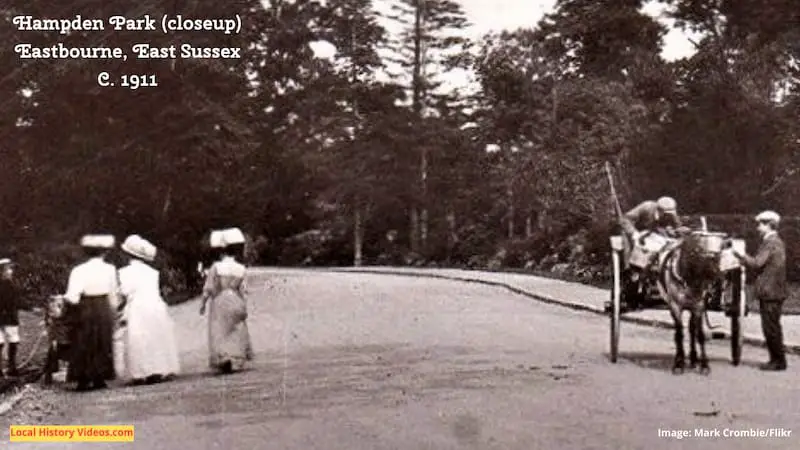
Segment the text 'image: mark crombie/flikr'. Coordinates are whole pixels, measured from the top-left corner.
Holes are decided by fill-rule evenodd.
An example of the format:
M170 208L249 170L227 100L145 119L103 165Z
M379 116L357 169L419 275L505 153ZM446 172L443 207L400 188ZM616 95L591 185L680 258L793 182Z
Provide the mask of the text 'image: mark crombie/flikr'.
M784 428L748 428L744 429L718 428L696 428L694 429L658 429L658 437L674 439L697 438L790 438L793 430Z

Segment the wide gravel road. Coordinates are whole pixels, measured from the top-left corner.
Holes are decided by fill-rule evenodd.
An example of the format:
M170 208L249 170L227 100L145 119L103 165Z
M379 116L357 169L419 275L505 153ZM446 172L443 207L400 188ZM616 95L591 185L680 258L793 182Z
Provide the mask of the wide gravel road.
M800 383L798 359L792 358L786 373L762 373L754 367L765 357L765 350L746 346L743 366L731 367L728 341L711 342L712 374L706 377L692 371L678 377L670 373L673 348L672 332L623 323L623 358L617 365L608 362L608 320L604 317L543 304L498 288L454 281L382 275L254 268L250 281L256 303L249 322L257 357L247 372L218 377L207 373L205 325L195 301L174 308L184 374L173 382L143 387L116 387L106 391L81 394L56 390L44 394L43 400L55 405L54 413L39 418L49 424L135 424L135 443L117 444L112 448L160 449L407 450L489 449L800 449ZM16 448L111 448L112 444L11 444ZM723 436L752 430L778 429L782 437ZM720 433L720 437L695 437L695 430ZM677 430L687 430L691 437L676 439Z

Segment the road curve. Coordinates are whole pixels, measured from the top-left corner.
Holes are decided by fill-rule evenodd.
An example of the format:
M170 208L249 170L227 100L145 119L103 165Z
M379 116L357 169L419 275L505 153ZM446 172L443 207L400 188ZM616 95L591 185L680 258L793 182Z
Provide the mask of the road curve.
M792 357L786 373L762 373L754 368L766 351L747 347L743 366L731 367L728 342L711 342L712 374L707 377L689 372L681 376L671 375L672 331L629 325L623 327L624 352L618 365L607 362L608 322L604 317L544 304L494 287L436 279L316 271L257 269L250 273L254 302L249 321L257 357L249 371L224 377L207 374L204 317L198 316L196 300L173 308L184 374L175 381L154 386L122 387L84 394L56 391L47 394L58 412L41 420L50 424L135 424L136 438L130 449L199 449L373 450L386 449L675 449L687 447L706 449L787 449L800 447L800 408L791 405L798 396L797 358ZM715 431L781 429L792 432L788 437L694 437L694 429ZM113 444L18 444L20 448L103 448ZM692 436L681 440L662 434L688 429Z

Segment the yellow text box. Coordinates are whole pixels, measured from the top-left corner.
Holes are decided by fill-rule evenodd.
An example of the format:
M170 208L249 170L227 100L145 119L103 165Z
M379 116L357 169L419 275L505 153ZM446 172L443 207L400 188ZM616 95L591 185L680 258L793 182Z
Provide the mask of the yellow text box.
M20 425L10 425L10 442L134 442L134 426L130 425L72 425L68 426L58 425L38 425L34 426Z

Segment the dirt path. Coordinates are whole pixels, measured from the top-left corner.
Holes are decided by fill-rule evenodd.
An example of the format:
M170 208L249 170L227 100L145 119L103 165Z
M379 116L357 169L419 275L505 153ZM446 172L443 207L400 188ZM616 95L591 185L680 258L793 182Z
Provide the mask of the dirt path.
M185 374L174 382L148 387L119 387L100 393L47 392L40 397L42 413L5 418L3 440L8 441L8 421L77 424L134 423L137 437L131 448L196 449L438 449L676 449L685 447L719 449L799 448L800 408L791 405L800 392L797 381L798 359L791 358L789 372L764 374L753 367L764 357L762 349L745 348L746 366L730 367L728 343L711 343L712 373L708 378L692 373L674 377L669 371L673 347L671 332L631 325L622 330L627 352L620 363L612 366L606 357L608 325L603 317L544 305L497 288L449 281L373 275L264 270L252 275L258 303L251 315L251 330L258 356L250 371L225 377L207 375L204 323L194 302L174 308ZM789 438L694 437L694 430L750 430L780 428L791 431ZM693 436L682 440L658 435L687 429ZM66 445L19 444L21 448L70 448ZM105 444L82 444L103 449ZM715 416L694 415L717 411Z

